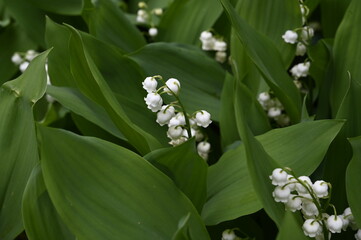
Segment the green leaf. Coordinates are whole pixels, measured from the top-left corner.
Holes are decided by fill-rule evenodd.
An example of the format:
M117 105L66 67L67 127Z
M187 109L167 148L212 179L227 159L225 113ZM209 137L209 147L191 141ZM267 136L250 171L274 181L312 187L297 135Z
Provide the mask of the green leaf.
M224 82L222 90L221 98L220 117L219 121L220 127L220 131L222 148L225 149L225 147L231 144L237 140L239 140L239 136L237 132L233 130L237 128L234 110L235 81L232 75L227 73Z
M283 65L281 56L272 42L267 38L258 33L255 29L250 26L245 20L238 16L235 10L228 0L220 0L228 16L231 23L243 45L248 55L252 60L260 71L270 87L275 93L284 106L292 121L295 123L300 120L301 102L300 94L294 84L290 77L286 72Z
M3 44L0 45L0 60L2 64L0 66L0 85L6 81L10 80L19 69L12 61L11 63L11 58L15 52L24 52L30 49L36 49L36 45L28 38L22 29L19 26L13 25L2 29L0 35L0 40Z
M25 229L27 237L31 240L46 240L50 239L57 240L75 240L75 238L60 218L53 205L50 199L44 183L42 171L40 165L37 165L33 170L25 190L23 198L23 216Z
M302 227L299 220L298 222L294 214L289 211L287 211L285 215L279 230L279 232L276 240L286 240L293 239L302 240L306 240L310 238L306 237L302 230Z
M352 0L322 0L320 4L321 14L320 13L321 19L321 23L323 27L322 29L323 35L327 38L333 38L338 28L351 1Z
M145 41L139 30L129 21L120 8L119 8L110 0L100 0L93 4L93 8L86 8L84 11L84 16L89 28L90 33L95 36L99 39L106 42L114 45L120 48L125 52L131 52L136 50L140 48L145 45Z
M45 12L33 5L30 1L16 0L5 0L6 8L10 16L16 20L16 22L27 35L31 40L33 42L42 47L45 47L44 37L45 25L45 17L44 19Z
M63 87L48 86L47 93L53 97L65 107L75 113L81 116L95 124L117 137L124 140L125 139L122 133L118 129L112 121L105 110L100 106L83 95L79 91L75 89Z
M257 31L267 37L273 42L277 49L282 55L283 65L285 70L289 66L295 55L295 46L284 42L281 36L285 33L286 30L295 29L302 26L302 18L299 3L300 2L294 1L281 0L277 1L249 0L242 0L237 2L236 9L238 14Z
M13 240L23 229L21 210L21 201L24 190L32 169L38 161L38 155L32 108L35 102L42 97L45 91L46 83L45 63L49 51L46 51L34 59L24 73L19 77L2 85L0 89L0 111L2 118L0 125L0 139L2 139L0 146L0 152L2 152L0 174L0 238L4 240Z
M181 88L180 97L186 109L190 113L202 109L211 113L213 120L219 120L219 115L220 101L219 99L225 75L225 71L221 68L219 64L205 55L198 49L181 47L181 45L164 43L156 43L148 45L139 51L128 56L137 62L144 70L147 76L162 75L165 80L172 77L178 79L181 84Z
M262 208L262 206L256 194L251 181L247 166L247 160L245 154L243 144L235 149L230 150L223 154L217 163L209 167L208 173L207 196L207 200L202 211L202 217L204 220L206 225L215 225L221 222L234 219L238 217L253 213Z
M34 5L43 10L59 14L68 15L80 15L82 11L84 5L83 0L64 0L60 1L52 0L30 0Z
M359 172L361 168L361 137L357 137L355 138L349 139L350 144L351 143L353 151L353 156L347 168L346 173L346 185L347 199L353 215L359 227L361 225L361 210L360 205L361 197L361 193L359 190L359 184L361 181L361 176Z
M209 239L207 232L196 210L191 203L169 178L140 156L124 148L96 138L86 137L81 137L66 131L41 127L38 128L41 141L41 158L44 180L51 199L57 211L71 231L76 235L79 240L88 239L102 239L106 240L121 239L170 239L178 228L178 221L190 212L189 227L189 234L194 239Z
M241 216L255 212L261 208L260 200L257 196L252 184L251 177L247 167L248 166L245 153L244 146L242 145L225 153L218 162L210 167L208 173L208 187L207 200L202 212L202 215L207 225L213 225L223 221L234 219ZM289 127L272 130L262 135L255 137L261 144L267 154L281 167L290 167L298 175L309 175L315 171L323 159L331 143L342 127L344 121L334 120L315 121L303 122ZM263 181L269 183L268 177L271 173L273 169L265 175ZM261 157L259 161L263 161Z
M241 111L245 111L248 126L249 126L256 136L257 135L264 133L270 130L271 128L268 118L264 110L256 98L252 93L245 85L240 82L239 81L236 85L235 93L234 108L237 126L238 130L241 126L238 124L242 124L241 117Z
M172 238L172 240L186 240L190 239L187 231L188 227L188 223L190 215L189 212L187 215L180 219L179 223L178 224L178 229L175 233Z
M80 91L92 100L102 106L107 112L118 128L135 148L143 154L147 153L151 150L160 147L160 143L152 136L131 122L109 87L100 73L93 60L84 47L81 35L74 28L69 27L72 33L69 48L70 46L70 65L73 76Z
M297 175L309 175L318 167L327 151L329 146L341 129L343 127L344 121L340 120L321 120L315 121L303 122L299 124L285 128L279 129L275 129L263 135L261 135L257 138L262 144L267 153L283 167L290 167L295 171ZM303 143L309 143L306 145Z
M156 40L170 42L175 42L195 45L200 43L199 38L201 32L210 29L222 13L222 8L217 0L208 0L206 4L203 0L195 0L191 1L174 1L165 12L161 19L159 26L159 33Z
M188 198L193 202L193 204L198 210L200 213L205 201L207 192L206 189L207 173L208 167L204 160L199 156L195 148L195 140L192 139L178 146L156 150L146 155L145 158L174 181L178 188L183 191Z
M361 50L358 46L361 39L361 29L357 27L357 23L361 21L361 2L357 0L353 0L350 4L343 20L340 25L336 34L333 50L333 62L334 60L333 70L332 87L330 97L330 101L332 109L332 115L334 118L338 111L349 86L349 72L352 78L359 83L361 78L361 69L358 64L361 57Z

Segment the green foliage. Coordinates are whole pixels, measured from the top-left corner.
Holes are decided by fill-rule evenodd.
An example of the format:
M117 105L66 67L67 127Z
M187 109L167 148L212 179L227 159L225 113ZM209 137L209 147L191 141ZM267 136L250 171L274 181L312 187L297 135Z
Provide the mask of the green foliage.
M0 240L24 239L35 240L164 239L183 240L226 239L221 233L233 232L241 239L306 239L301 214L286 211L283 203L276 202L270 176L275 168L292 169L293 174L308 176L314 181L323 179L332 185L332 203L338 216L349 206L355 220L351 225L361 229L361 197L358 185L360 181L361 92L360 43L361 2L357 0L208 0L148 0L143 3L138 0L27 0L3 0L0 4L0 154ZM164 103L175 108L176 112L187 117L175 128L182 137L172 139L170 126L158 122L171 108L151 111L145 79L156 75L156 90ZM172 87L181 89L178 94L170 93L164 83L172 77L180 81ZM351 239L355 233L351 228L330 239ZM287 29L297 32L297 42L293 44L285 41ZM301 75L296 76L294 66L309 61L310 65ZM331 216L334 212L325 198L320 204L329 208L321 209ZM210 112L212 124L202 128L200 122L207 123L207 114L199 110ZM305 44L305 54L296 54L300 42ZM304 35L304 26L311 26L315 31ZM204 31L210 31L211 37L205 40ZM155 36L149 28L158 28ZM196 132L193 137L187 137L190 131Z

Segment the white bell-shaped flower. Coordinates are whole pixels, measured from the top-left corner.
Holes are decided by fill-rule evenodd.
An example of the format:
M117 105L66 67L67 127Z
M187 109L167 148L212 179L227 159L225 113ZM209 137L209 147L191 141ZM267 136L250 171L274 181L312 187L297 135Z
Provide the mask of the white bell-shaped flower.
M158 35L158 29L154 27L153 27L149 29L148 32L151 37L154 37Z
M301 210L302 206L302 200L299 196L294 194L290 194L288 201L285 204L286 209L291 211L294 212L298 210Z
M308 75L310 66L310 62L304 62L306 63L301 63L296 65L292 67L290 71L293 77L295 77L297 79L301 77L306 77Z
M280 108L274 107L272 107L268 109L268 117L273 118L277 117L277 116L281 115L282 111Z
M182 136L183 130L184 129L180 126L172 126L168 128L167 135L170 139L174 140L178 139Z
M327 182L326 182L322 180L319 180L315 182L312 186L314 192L317 196L318 197L323 198L321 197L326 197L328 194L328 186Z
M163 13L163 9L161 8L155 8L154 10L153 8L153 13L158 16L161 16Z
M149 18L149 14L143 9L139 9L137 12L137 14L136 21L140 23L147 23L147 22Z
M26 70L29 65L29 62L27 61L25 61L21 63L19 67L20 71L23 72Z
M307 51L307 49L306 45L301 42L298 42L296 48L296 54L294 55L299 56L304 56Z
M287 30L282 37L286 43L290 43L292 44L296 43L298 38L298 34L294 31L290 30Z
M320 213L319 212L316 205L311 201L304 201L302 205L302 212L304 215L309 217L316 216Z
M214 46L213 50L218 51L223 51L223 52L227 50L227 43L225 41L219 40L215 40L214 45Z
M177 146L185 142L186 140L187 142L187 138L183 137L179 137L181 138L171 140L169 143L169 144L173 146Z
M342 229L343 224L342 220L339 216L335 215L332 215L328 217L327 222L327 228L328 228L330 232L335 233L340 233Z
M158 111L162 108L163 100L159 94L154 92L150 92L152 93L148 93L146 98L144 98L145 101L147 105L148 109L149 109L153 112L157 112Z
M170 119L168 125L169 127L174 126L184 126L186 123L184 114L181 112L180 112L175 115L175 116Z
M305 235L310 237L314 237L322 232L322 227L319 222L314 219L307 219L304 223L302 227L303 230Z
M297 178L301 181L309 188L312 187L312 182L309 177L305 176L300 176L302 177ZM296 185L296 189L299 194L307 194L308 192L308 190L301 184L297 182Z
M221 63L224 63L226 61L227 57L227 53L223 51L217 51L215 55L215 60Z
M312 27L307 26L303 27L303 28L301 32L301 37L303 41L307 41L311 39L314 35L314 29Z
M223 231L222 236L222 240L236 240L238 237L237 236L232 229L225 229L227 230Z
M213 34L211 32L207 31L203 31L201 34L199 39L202 41L208 41L212 39L213 38Z
M165 91L168 95L172 95L171 91L175 94L177 95L180 89L180 83L177 79L173 78L171 78L166 81L166 86Z
M161 126L162 126L169 123L170 119L175 116L175 110L173 106L165 105L163 105L161 109L157 114L157 118L156 122Z
M14 64L19 65L22 63L23 59L20 55L20 54L16 52L16 54L15 52L11 58L11 60Z
M209 142L203 141L199 143L198 142L197 149L198 153L209 153L211 146L211 144Z
M272 194L276 202L281 202L286 203L289 199L289 197L291 193L290 189L286 186L277 186L274 190Z
M142 83L143 87L148 93L153 92L155 92L156 91L158 82L157 81L154 77L147 77Z
M34 50L28 50L25 55L25 59L29 61L31 61L39 54Z
M286 184L287 183L287 179L288 175L287 172L280 168L277 168L272 171L272 175L271 175L268 177L272 180L272 184L276 186L282 186Z
M204 110L201 110L197 112L194 119L198 126L204 127L204 128L208 127L211 122L212 124L211 118L211 114Z

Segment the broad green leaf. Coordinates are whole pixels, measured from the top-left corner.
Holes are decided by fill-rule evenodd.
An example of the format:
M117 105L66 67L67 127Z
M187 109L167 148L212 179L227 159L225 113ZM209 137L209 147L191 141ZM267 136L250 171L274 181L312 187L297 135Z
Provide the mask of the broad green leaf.
M238 16L235 10L228 0L220 0L228 16L231 23L243 45L248 55L252 60L260 71L270 87L275 93L284 106L291 119L294 123L298 122L300 118L301 102L300 95L297 89L293 83L290 77L286 72L283 65L281 56L274 45L271 40L261 35L242 18Z
M200 43L199 38L201 32L210 29L222 12L222 8L218 1L219 0L208 0L206 3L202 0L193 0L191 1L174 1L165 12L161 19L159 26L159 33L156 39L160 41L184 43L194 45Z
M284 215L284 206L275 202L272 194L274 187L271 183L269 179L269 174L276 168L280 166L264 149L258 140L256 140L247 124L246 114L244 110L240 110L240 118L241 124L238 125L239 134L243 142L247 161L247 165L252 184L259 200L261 202L264 209L268 215L277 225L279 227L281 223L282 219Z
M16 0L4 0L5 4L6 4L6 8L10 16L15 19L16 22L27 35L31 40L33 42L37 44L38 46L45 47L44 37L45 25L45 12L33 5L30 1Z
M214 225L224 221L231 220L241 216L254 213L263 207L257 197L253 187L247 167L247 161L246 159L243 144L235 149L230 150L223 154L222 156L216 164L211 166L208 171L207 200L202 211L202 217L204 220L206 225Z
M44 183L42 171L40 165L37 165L33 170L25 190L23 198L23 217L26 234L30 240L75 240L75 238L60 218L53 205L50 199Z
M0 174L0 238L4 240L13 240L23 229L21 210L21 201L24 190L32 169L38 161L38 155L32 108L35 103L42 97L45 91L46 83L45 62L49 51L46 51L34 59L24 73L16 79L3 84L0 89L0 111L2 118L0 122L0 152L2 152Z
M344 121L340 120L320 120L318 121L312 121L304 122L285 128L275 129L265 134L258 136L257 138L262 144L266 152L282 167L291 167L297 175L310 175L316 169L323 159L327 151L329 146L343 127Z
M359 60L361 57L361 50L358 46L361 39L361 30L358 26L357 23L361 21L361 1L355 0L350 3L350 4L340 25L336 34L333 50L333 63L334 61L333 70L332 86L330 98L333 118L335 116L347 91L349 84L348 80L349 76L348 72L350 73L352 78L359 83L361 82L361 69L359 66Z
M224 154L218 162L210 167L208 173L208 187L207 200L202 212L202 215L207 225L213 225L223 221L234 219L243 215L252 213L260 209L261 205L252 186L251 178L247 168L247 162L243 144L237 148L229 151ZM343 125L343 121L335 120L323 120L304 122L289 127L272 130L262 135L256 137L268 155L272 157L279 166L284 167L290 167L298 175L309 175L314 172L323 159L331 143ZM268 176L271 172L265 174L265 181L269 181Z
M178 188L183 191L188 198L192 201L194 205L200 213L206 198L207 193L206 189L207 173L208 167L204 160L197 153L195 146L196 142L192 139L178 146L169 148L159 149L152 152L146 155L145 158L174 181Z
M45 37L46 43L48 47L54 47L52 54L48 57L48 70L50 78L51 83L58 86L66 86L75 88L76 84L70 71L70 61L68 43L71 35L64 25L62 26L54 22L49 18L46 18L46 33Z
M60 1L52 0L30 0L31 4L32 3L39 8L46 11L55 13L59 14L70 15L80 15L82 11L83 7L83 0L64 0Z
M346 119L343 129L330 147L325 164L325 181L330 181L333 185L333 191L339 193L333 197L333 203L339 208L345 208L348 206L346 197L345 180L345 174L347 166L352 156L352 150L347 138L361 135L361 113L354 110L360 108L360 104L359 99L361 91L361 84L351 76L348 80L348 88L336 115L336 118L342 119Z
M350 208L351 206L352 213L359 227L361 224L361 210L360 205L361 197L361 193L359 189L359 185L361 181L361 176L359 171L361 168L361 137L357 137L355 138L349 139L350 144L351 142L353 152L353 156L347 168L346 175L346 186L347 198Z
M95 124L117 137L121 139L125 139L123 135L118 129L112 121L105 110L100 106L83 95L77 90L72 88L60 87L52 86L48 86L47 93L53 97L65 107Z
M206 110L211 113L212 119L217 120L219 119L220 100L219 99L225 75L224 71L217 62L211 59L199 50L194 48L186 48L176 44L162 43L155 43L148 45L136 53L130 55L129 57L137 62L144 70L147 76L162 75L165 80L172 77L178 79L181 85L180 98L185 106L187 111L191 113L198 110Z
M233 130L237 128L234 110L235 81L231 74L226 74L222 90L221 98L220 117L219 121L220 127L220 132L222 148L225 149L225 147L231 144L237 140L239 140L239 136L237 132Z
M295 218L295 214L290 212L291 211L287 211L285 215L279 230L279 232L276 240L285 240L294 239L301 240L305 240L310 239L302 232L302 227L299 221Z
M324 36L328 38L333 38L340 24L351 1L352 0L321 0L320 3L321 15L320 13L321 18L322 30ZM311 2L313 1L308 1Z
M268 118L264 110L256 98L252 93L242 82L237 82L235 89L234 110L236 119L237 127L240 128L239 124L242 123L240 114L241 115L240 111L245 111L248 127L249 125L253 133L257 135L264 133L270 130L271 128Z
M129 52L134 51L140 48L145 45L145 41L139 30L128 20L120 8L119 8L110 0L100 0L95 2L92 8L86 8L84 11L84 17L87 22L89 29L90 33L95 36L99 39L106 42L114 45L120 48L125 52Z
M70 68L78 87L80 91L92 100L102 106L107 112L118 128L135 148L143 154L144 154L155 148L159 148L160 144L155 138L132 123L128 117L112 92L109 86L105 81L88 52L84 47L81 35L73 28L69 27L73 33L70 42Z
M191 203L169 178L140 156L126 149L111 143L93 137L81 137L67 131L48 128L38 127L41 145L41 157L44 181L52 201L57 211L71 231L76 235L79 240L118 239L170 239L177 230L179 220L190 212L189 225L189 233L192 239L209 239L208 234L196 210Z
M237 2L236 8L239 15L257 31L270 39L274 44L279 52L282 53L281 57L282 57L284 69L287 69L295 55L295 47L291 44L285 43L281 36L285 33L286 30L295 29L302 26L302 17L298 1L290 1L284 0L274 1L252 0L242 0Z

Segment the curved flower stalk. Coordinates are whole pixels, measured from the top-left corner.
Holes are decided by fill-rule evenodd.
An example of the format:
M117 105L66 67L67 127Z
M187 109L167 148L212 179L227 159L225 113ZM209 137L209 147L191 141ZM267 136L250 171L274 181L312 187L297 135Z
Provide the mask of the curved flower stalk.
M156 122L161 126L168 125L167 136L171 140L169 144L176 146L186 141L190 138L194 136L198 143L197 147L198 154L207 161L211 146L202 132L201 128L206 128L212 123L211 114L204 110L199 110L191 114L187 113L184 106L178 97L181 89L181 84L177 79L171 78L166 81L160 75L148 77L142 82L143 87L148 93L144 100L150 110L157 113L157 117ZM166 94L174 97L176 100L168 104L164 104L161 94ZM158 80L163 85L158 88Z
M296 177L292 170L288 168L275 168L270 176L273 185L276 186L273 192L273 196L276 202L281 202L285 204L285 209L294 212L300 210L305 220L302 227L303 231L305 235L316 239L329 239L332 233L339 233L343 230L346 230L348 226L355 229L355 223L350 208L345 209L343 214L338 215L335 207L330 203L332 186L331 184L322 180L318 180L313 183L310 178L306 176ZM329 215L327 211L331 207L333 214ZM360 231L360 229L355 236L356 240Z

